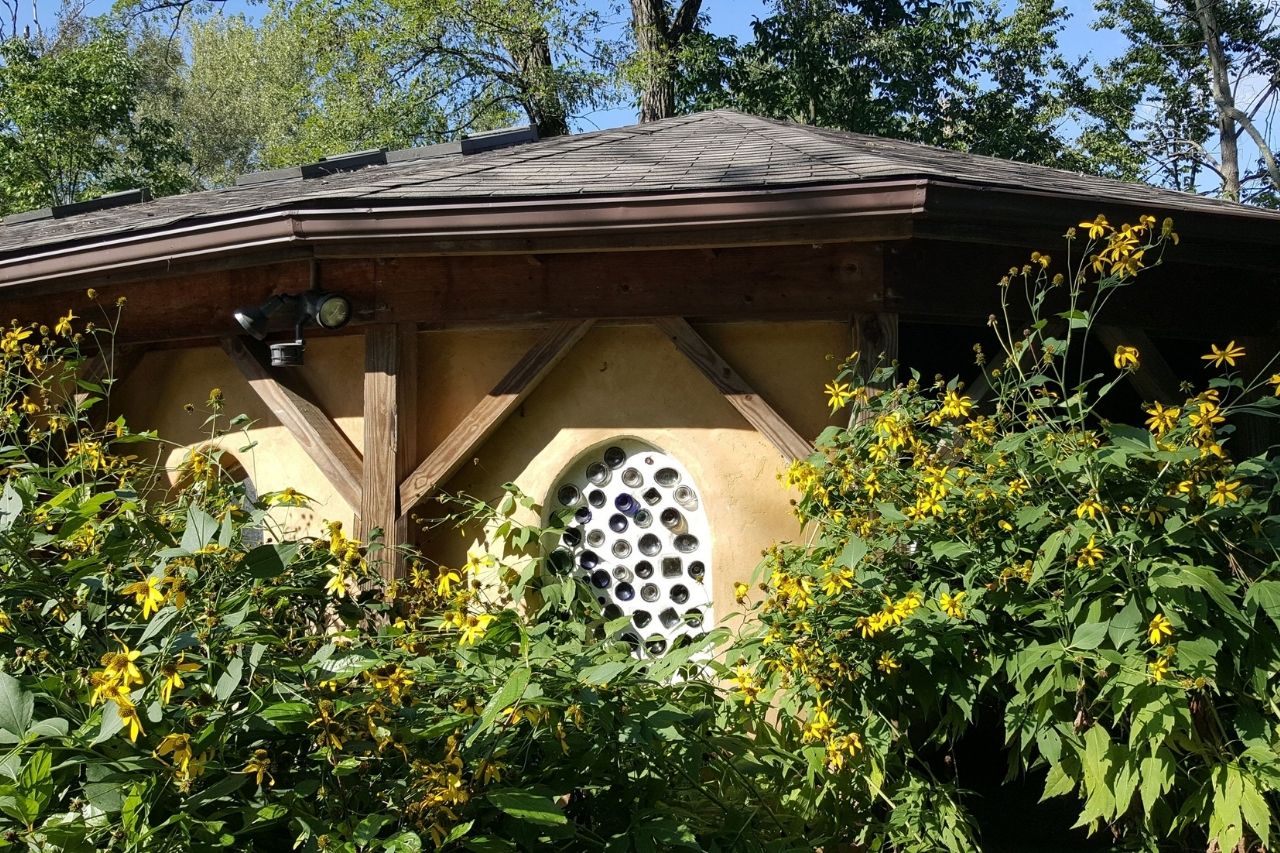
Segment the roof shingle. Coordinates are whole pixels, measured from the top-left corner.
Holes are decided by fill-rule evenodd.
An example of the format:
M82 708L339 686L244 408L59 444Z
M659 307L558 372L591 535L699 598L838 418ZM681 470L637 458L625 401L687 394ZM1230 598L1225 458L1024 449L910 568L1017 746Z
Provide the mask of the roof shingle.
M719 109L646 124L558 138L472 154L448 154L380 165L314 179L291 178L187 194L51 221L27 222L0 227L0 253L18 257L36 248L176 225L232 218L271 210L354 202L374 208L422 201L542 198L706 190L767 189L907 178L936 179L1015 189L1032 189L1064 196L1280 221L1280 213L1173 191L877 137L769 120Z

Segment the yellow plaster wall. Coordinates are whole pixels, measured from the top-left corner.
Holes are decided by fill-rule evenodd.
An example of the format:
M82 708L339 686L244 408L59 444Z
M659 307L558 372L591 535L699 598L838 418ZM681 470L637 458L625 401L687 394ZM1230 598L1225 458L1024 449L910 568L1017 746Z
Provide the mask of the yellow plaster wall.
M236 431L214 442L241 462L260 493L291 486L315 499L314 508L281 514L285 529L302 533L319 531L322 520L339 520L352 530L354 512L252 390L220 346L148 351L129 375L118 385L112 403L113 410L123 412L133 429L156 429L163 443L152 449L166 465L175 470L190 448L210 443L204 404L212 387L223 390L226 417L246 414L252 422L247 431ZM362 447L363 338L357 335L308 340L306 366L299 371L302 381L357 449ZM188 414L183 406L193 402L197 411Z
M566 466L587 449L621 435L634 436L670 452L687 467L701 493L700 502L707 509L713 545L713 595L719 615L733 610L733 582L749 581L763 549L779 539L795 538L799 529L788 502L790 497L776 478L786 465L778 452L738 414L683 355L652 326L604 326L593 328L445 488L491 498L498 484L510 481L541 502ZM814 438L829 422L822 389L835 365L826 356L843 357L848 346L848 326L840 323L789 324L730 324L700 327L699 332L803 435ZM506 370L538 335L533 331L503 341L501 358L489 351L494 341L509 333L432 333L421 340L420 349L437 351L436 364L455 364L469 393L451 396L447 412L437 408L429 418L457 420ZM443 532L425 538L424 548L436 558L455 565L463 559L467 543ZM456 378L451 374L423 372L424 414L432 409L430 386Z
M495 498L500 483L512 481L541 501L564 469L586 449L624 434L647 441L678 457L695 479L711 525L715 600L719 615L733 610L732 584L749 580L762 550L777 539L795 538L799 530L777 475L786 465L778 453L659 332L647 325L603 325L593 328L445 488ZM228 414L245 413L254 421L247 434L227 436L221 446L236 454L261 492L292 486L316 498L317 507L288 519L301 532L318 532L320 520L337 519L351 527L353 512L256 396L220 347L205 347L149 352L118 390L116 404L135 427L156 428L168 443L161 456L176 465L187 448L206 442L202 415L183 412L186 401L201 407L210 387L222 388ZM804 437L813 438L829 423L822 387L850 343L845 323L708 324L697 329ZM437 444L543 333L539 328L430 331L419 335L419 455ZM362 447L363 342L359 334L310 340L301 378L357 449ZM463 560L467 544L451 533L421 536L429 555L452 565ZM249 440L257 445L251 452L237 452Z

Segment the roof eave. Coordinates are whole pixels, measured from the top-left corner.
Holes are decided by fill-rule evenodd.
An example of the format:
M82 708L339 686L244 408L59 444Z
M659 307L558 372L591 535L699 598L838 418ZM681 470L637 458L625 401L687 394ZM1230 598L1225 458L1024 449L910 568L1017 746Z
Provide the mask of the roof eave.
M261 262L262 256L295 250L302 255L478 254L626 249L702 245L757 244L771 241L796 243L909 236L909 221L925 208L925 179L832 184L784 189L680 192L546 199L488 199L385 206L362 205L290 207L248 215L175 224L142 232L122 233L14 253L0 259L0 288L151 276L241 256L246 263ZM875 222L879 227L859 228L858 223Z

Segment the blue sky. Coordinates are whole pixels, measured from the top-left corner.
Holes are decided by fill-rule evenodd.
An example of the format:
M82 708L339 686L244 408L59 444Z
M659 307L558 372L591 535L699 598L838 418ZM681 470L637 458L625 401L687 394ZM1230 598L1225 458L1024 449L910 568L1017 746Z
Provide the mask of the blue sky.
M1069 58L1091 54L1094 59L1106 59L1118 52L1122 44L1122 38L1117 33L1092 31L1087 24L1093 17L1092 0L1068 0L1063 4L1070 14L1061 42L1063 51ZM702 9L711 21L710 30L718 34L736 36L740 41L750 39L753 19L767 13L767 0L704 0ZM583 116L576 123L577 129L586 130L614 127L634 123L635 117L634 107L626 106L607 110L598 110ZM19 26L29 22L32 14L38 14L42 24L51 25L56 18L59 0L35 0L34 6L23 2ZM627 4L614 0L585 0L603 10L612 10L611 17L616 26L625 26L625 13L619 10ZM229 13L243 12L252 18L263 6L250 4L243 0L226 0L222 7ZM88 10L91 14L109 11L112 0L88 0Z

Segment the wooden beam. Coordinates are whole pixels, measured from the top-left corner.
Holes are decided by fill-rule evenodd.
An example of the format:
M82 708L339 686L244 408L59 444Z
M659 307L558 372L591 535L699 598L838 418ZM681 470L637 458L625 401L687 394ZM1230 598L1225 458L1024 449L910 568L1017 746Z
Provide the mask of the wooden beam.
M1178 401L1182 396L1179 392L1180 381L1155 344L1143 330L1136 327L1124 327L1108 325L1094 325L1093 334L1111 355L1119 345L1134 346L1139 350L1139 368L1129 373L1128 380L1145 402L1169 403Z
M364 446L359 539L371 543L374 530L381 530L383 550L375 554L371 561L385 580L393 580L396 575L396 561L391 551L398 543L397 538L400 429L398 418L400 367L399 332L395 325L385 324L368 327L365 332L365 365L363 395Z
M760 432L788 459L805 459L813 452L812 445L800 436L768 403L755 392L682 317L664 317L653 320L655 324L673 343L711 382L746 420Z
M407 513L420 501L456 472L482 442L491 435L589 329L594 321L586 320L558 322L539 340L409 476L400 484L401 514Z
M357 511L361 508L362 471L363 465L360 455L329 417L315 404L284 368L271 369L262 354L249 347L243 339L227 337L221 340L223 348L248 382L251 388L295 439L351 508Z
M889 312L855 314L851 326L851 341L853 351L860 353L857 371L864 385L868 383L876 368L882 365L892 365L899 357L898 347L899 335L898 314Z

